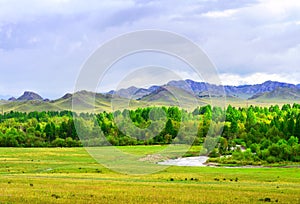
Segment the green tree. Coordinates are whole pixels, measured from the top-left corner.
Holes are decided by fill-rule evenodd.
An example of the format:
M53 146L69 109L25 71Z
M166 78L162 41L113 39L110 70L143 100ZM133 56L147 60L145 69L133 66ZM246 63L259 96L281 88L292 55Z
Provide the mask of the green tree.
M44 131L49 142L51 142L56 138L55 135L55 126L53 122L49 123L47 123L45 127Z
M294 136L296 136L300 141L300 112L297 116L295 126L294 132Z

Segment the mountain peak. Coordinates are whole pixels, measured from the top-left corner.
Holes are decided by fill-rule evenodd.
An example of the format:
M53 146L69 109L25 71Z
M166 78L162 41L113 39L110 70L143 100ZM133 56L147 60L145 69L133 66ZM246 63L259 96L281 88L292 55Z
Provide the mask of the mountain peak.
M74 95L70 93L66 93L62 98L63 99L67 99L72 97Z
M18 98L17 99L18 101L22 101L37 100L41 100L42 102L43 98L41 96L36 93L29 91L25 91L22 96L21 96Z
M14 97L11 97L7 100L10 101L15 101L18 100Z
M276 81L269 80L264 82L260 85L271 84L287 84L289 83L285 83Z

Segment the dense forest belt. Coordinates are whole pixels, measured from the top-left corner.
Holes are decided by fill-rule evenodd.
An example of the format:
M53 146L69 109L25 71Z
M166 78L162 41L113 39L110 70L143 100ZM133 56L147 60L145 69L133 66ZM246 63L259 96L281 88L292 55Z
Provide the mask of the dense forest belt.
M191 112L174 107L155 107L139 108L135 110L125 110L112 113L104 112L98 114L84 113L78 114L67 111L29 112L31 113L11 112L0 115L0 147L64 147L91 146L100 146L109 143L116 146L135 145L148 145L178 143L188 143L193 140L193 145L202 145L208 133L210 134L217 133L222 128L222 132L211 139L217 140L217 146L213 149L202 148L202 154L210 153L209 157L216 157L211 160L221 163L232 163L255 164L285 162L300 162L300 104L291 105L287 104L280 107L276 105L265 107L251 106L247 108L236 108L229 105L226 110L217 107L205 106L197 108ZM152 133L155 129L155 125L151 126L152 118L159 118L155 122L159 123L160 117L164 125L161 131L153 137L148 136L146 132L143 138L133 137L129 134L136 130L125 123L127 115L137 129L148 129ZM84 131L84 136L78 137L76 127ZM127 127L126 135L122 130ZM191 131L197 129L196 133Z

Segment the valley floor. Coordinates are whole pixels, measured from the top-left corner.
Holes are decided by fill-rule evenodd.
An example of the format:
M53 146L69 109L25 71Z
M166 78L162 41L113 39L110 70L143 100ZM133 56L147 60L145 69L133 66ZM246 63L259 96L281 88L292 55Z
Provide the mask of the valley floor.
M153 174L133 176L116 173L105 168L92 159L84 148L0 148L0 203L263 203L268 201L282 203L300 203L300 168L227 168L197 167L171 167Z

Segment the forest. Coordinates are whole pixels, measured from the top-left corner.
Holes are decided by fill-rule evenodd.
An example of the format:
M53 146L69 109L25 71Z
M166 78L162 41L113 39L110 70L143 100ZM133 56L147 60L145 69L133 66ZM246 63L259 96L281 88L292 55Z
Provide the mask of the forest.
M191 112L175 107L150 107L131 110L116 111L112 113L105 112L99 113L76 113L69 111L18 112L11 112L0 114L0 147L68 147L113 145L117 146L132 145L153 145L178 144L203 145L202 154L207 154L211 157L210 161L228 164L258 164L284 162L300 162L300 104L286 104L281 107L274 105L267 107L250 106L246 108L239 108L229 105L225 110L219 107L213 107L209 105L197 108ZM214 140L216 145L210 147L209 140Z

